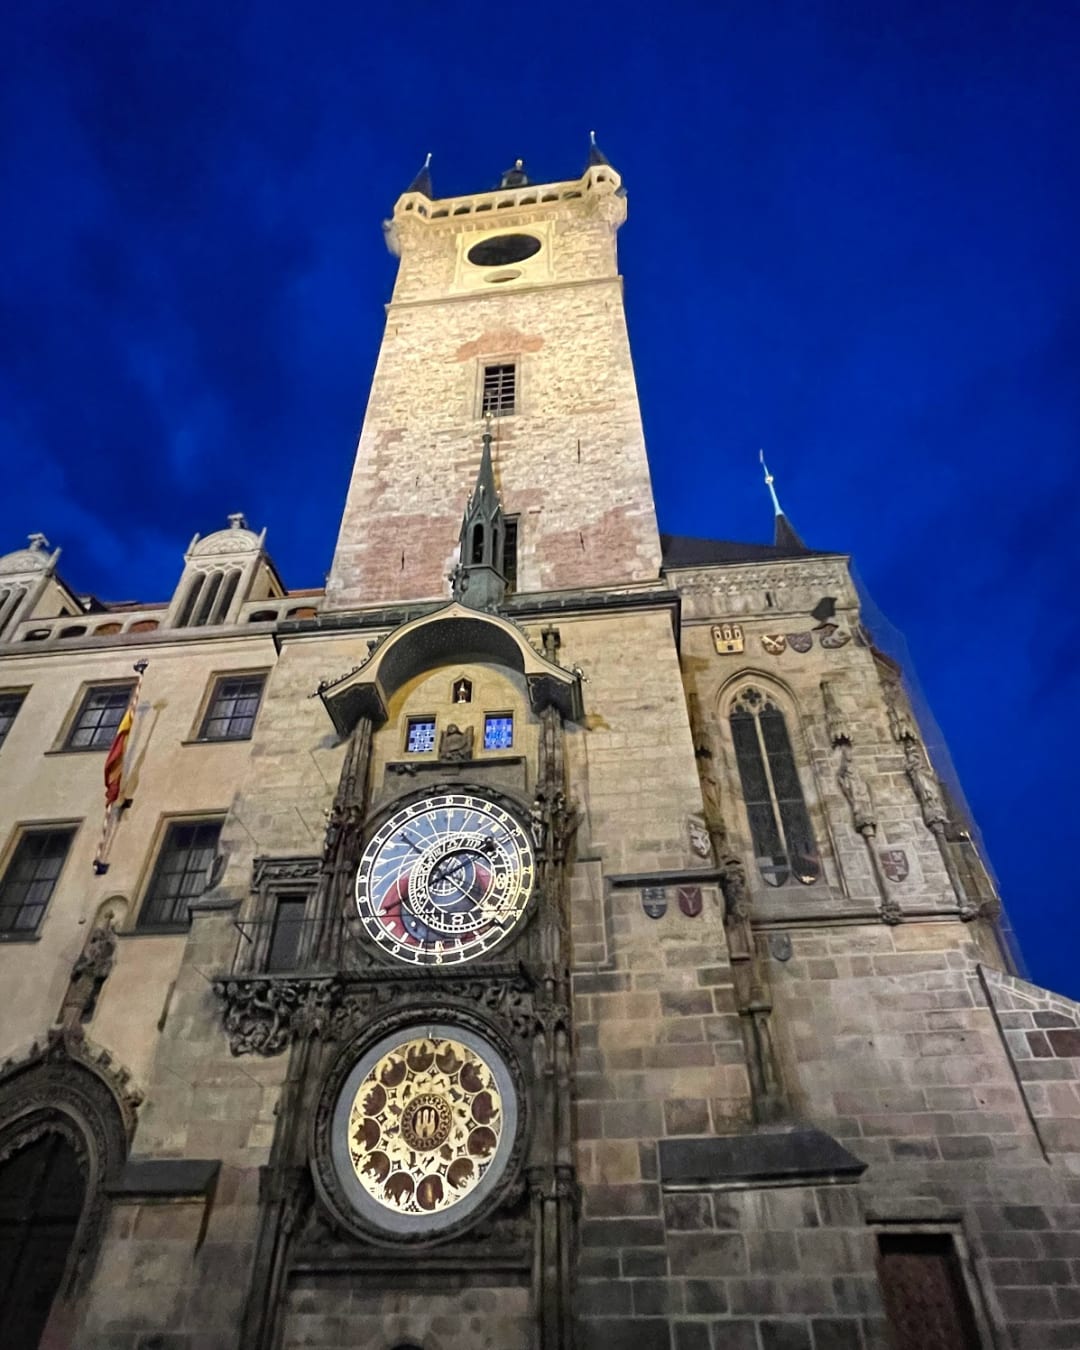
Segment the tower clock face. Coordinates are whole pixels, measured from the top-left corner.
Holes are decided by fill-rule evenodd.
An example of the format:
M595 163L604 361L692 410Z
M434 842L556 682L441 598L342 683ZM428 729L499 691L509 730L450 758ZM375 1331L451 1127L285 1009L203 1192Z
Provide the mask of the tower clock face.
M466 962L488 952L509 934L523 914L532 891L535 871L533 848L527 832L513 816L491 800L467 794L442 794L413 803L391 816L368 842L358 870L355 892L359 914L367 932L380 948L401 960L420 966Z

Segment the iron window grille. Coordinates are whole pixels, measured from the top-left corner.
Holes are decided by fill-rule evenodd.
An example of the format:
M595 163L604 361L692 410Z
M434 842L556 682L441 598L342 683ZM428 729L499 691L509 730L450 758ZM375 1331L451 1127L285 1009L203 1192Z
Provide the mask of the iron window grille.
M254 676L222 677L217 680L199 735L200 740L235 740L251 738L265 683L265 675Z
M48 829L34 829L25 831L20 839L0 884L0 934L6 936L31 934L36 931L57 883L75 831L72 827Z
M499 750L512 748L513 742L513 715L486 715L484 721L484 750Z
M754 687L742 690L729 717L740 780L758 867L764 882L773 887L782 886L794 876L801 884L812 885L820 879L821 866L784 716L774 702Z
M189 904L203 893L207 887L216 855L222 822L215 821L175 822L168 826L140 914L137 926L141 928L162 928L187 929L190 921Z
M436 720L432 718L410 718L408 722L406 744L406 752L412 754L426 753L435 750L435 740Z
M484 366L482 387L481 416L507 416L516 412L516 365L511 362Z
M130 683L122 685L99 686L88 689L69 732L64 748L68 750L87 750L108 749L114 740L118 727L129 702L134 685Z
M25 695L21 693L0 693L0 746L2 746L11 727L22 705Z

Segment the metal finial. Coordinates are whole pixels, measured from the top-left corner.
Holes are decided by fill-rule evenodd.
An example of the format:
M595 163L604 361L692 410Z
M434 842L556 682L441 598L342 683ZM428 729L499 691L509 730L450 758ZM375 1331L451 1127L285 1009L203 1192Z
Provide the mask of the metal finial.
M595 130L591 130L589 134L590 136L590 142L592 146L596 147L596 134Z
M429 168L432 157L432 152L428 151L426 155L423 167L425 168Z
M759 452L759 459L763 468L764 474L764 479L770 494L774 508L775 513L778 517L783 514L774 486L774 478L769 472L764 457L764 452L762 448Z
M519 158L515 160L515 168L519 170L523 168L523 159Z

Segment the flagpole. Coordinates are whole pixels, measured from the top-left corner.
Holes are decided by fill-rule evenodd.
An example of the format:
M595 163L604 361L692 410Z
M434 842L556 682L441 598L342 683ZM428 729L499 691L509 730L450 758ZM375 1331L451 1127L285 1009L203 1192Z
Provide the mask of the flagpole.
M107 856L114 831L125 803L122 794L122 780L126 750L138 705L143 678L149 663L145 658L133 664L137 679L130 696L105 762L105 808L100 839L92 864L95 875L104 875L108 870Z

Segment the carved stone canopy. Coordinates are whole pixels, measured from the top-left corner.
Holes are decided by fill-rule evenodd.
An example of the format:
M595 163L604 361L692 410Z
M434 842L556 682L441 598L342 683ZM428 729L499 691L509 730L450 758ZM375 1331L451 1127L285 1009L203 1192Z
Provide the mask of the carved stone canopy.
M417 675L445 664L457 666L470 661L493 662L525 675L531 704L536 713L550 705L556 706L567 720L580 721L583 714L580 680L573 672L562 668L538 653L514 624L498 616L475 611L455 602L434 613L411 621L386 638L363 665L320 693L338 733L347 735L362 716L370 717L377 725L386 720L389 702L396 690Z

